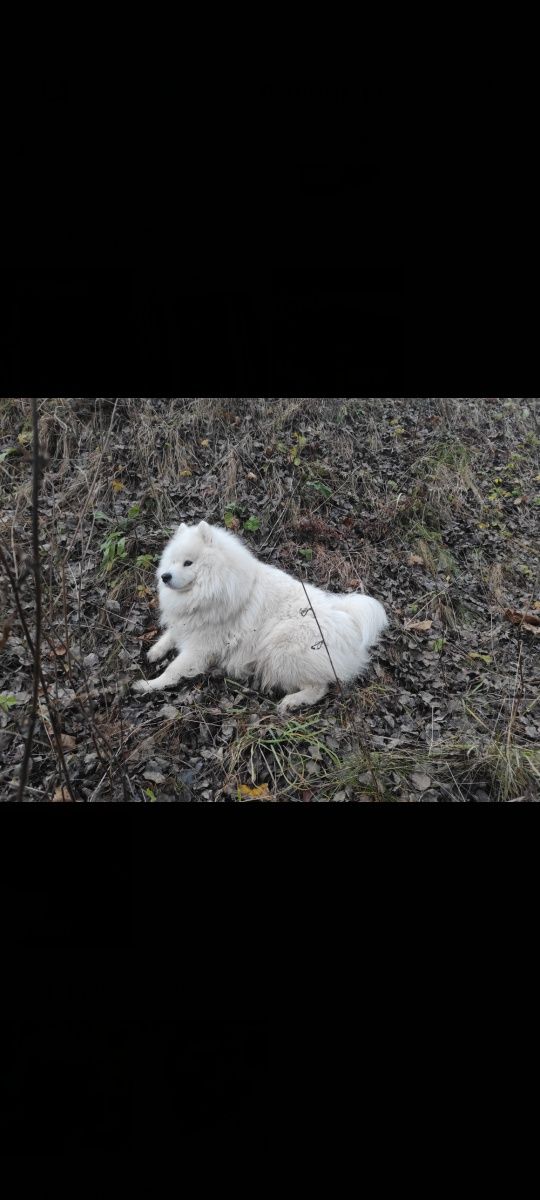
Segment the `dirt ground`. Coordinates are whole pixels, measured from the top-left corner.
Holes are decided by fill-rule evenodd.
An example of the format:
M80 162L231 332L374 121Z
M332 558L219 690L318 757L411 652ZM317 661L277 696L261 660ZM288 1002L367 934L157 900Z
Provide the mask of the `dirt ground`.
M39 495L39 536L43 618L41 658L48 703L41 684L25 802L351 802L533 801L540 796L539 636L540 400L509 398L415 399L49 398L38 401L42 472ZM383 600L391 621L366 677L341 692L336 685L319 705L286 718L276 714L276 700L216 673L151 696L133 696L131 682L155 671L144 657L158 630L154 570L165 541L176 524L203 519L237 530L261 559L331 591L364 590ZM32 425L29 399L0 399L1 545L6 566L0 568L0 786L3 799L17 801L32 692L32 659L12 583L31 636L35 628L35 583L32 567Z

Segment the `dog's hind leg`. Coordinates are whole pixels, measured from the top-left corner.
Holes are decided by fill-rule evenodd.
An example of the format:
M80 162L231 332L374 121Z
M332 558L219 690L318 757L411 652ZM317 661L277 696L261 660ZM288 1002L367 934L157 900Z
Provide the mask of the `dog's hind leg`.
M303 705L311 705L322 699L326 693L328 684L324 683L325 684L309 685L297 692L286 695L279 703L277 707L279 712L283 713Z
M149 662L154 662L165 656L175 645L175 638L172 631L168 629L160 636L156 642L152 644L148 651L147 657Z

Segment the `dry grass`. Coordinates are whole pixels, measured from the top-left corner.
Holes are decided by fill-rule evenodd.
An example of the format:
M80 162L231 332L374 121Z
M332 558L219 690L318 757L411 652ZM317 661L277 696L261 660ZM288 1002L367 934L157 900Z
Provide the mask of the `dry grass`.
M422 799L436 799L436 791L442 791L445 800L464 802L470 793L471 786L474 782L491 786L490 800L502 802L532 799L531 789L540 790L540 748L508 745L505 739L492 738L485 742L472 741L465 743L457 741L440 743L423 752L399 750L371 751L368 758L362 753L352 755L327 781L327 787L360 789L374 800L410 802ZM377 786L373 784L372 773L376 776Z
M43 399L39 403L41 448L45 458L40 494L45 666L65 734L78 742L70 758L84 786L87 757L96 754L99 767L81 796L138 801L162 787L180 799L188 787L181 773L210 782L191 798L237 799L239 785L265 786L274 800L381 799L470 799L478 789L497 802L538 796L538 638L507 626L504 609L532 607L537 601L538 541L534 532L538 501L539 401L424 400L200 398ZM385 600L393 623L366 682L341 696L332 692L317 710L287 722L276 718L274 700L221 680L201 681L181 695L174 720L131 700L128 689L140 649L152 639L156 621L153 567L171 528L181 519L223 522L227 508L260 557L331 590L365 588ZM29 401L0 398L0 538L32 614L32 590L25 573L30 557L31 446ZM23 695L31 663L15 619L3 653L5 683L0 699L0 733L6 761L24 736L24 700L8 700L12 690ZM42 715L28 797L50 799L59 783L46 716ZM166 760L164 785L144 784L136 770L151 753ZM12 621L13 597L2 579L0 618ZM408 633L404 623L411 617L432 627ZM413 775L430 777L430 787L420 790L412 781ZM254 534L243 529L250 518L259 524Z

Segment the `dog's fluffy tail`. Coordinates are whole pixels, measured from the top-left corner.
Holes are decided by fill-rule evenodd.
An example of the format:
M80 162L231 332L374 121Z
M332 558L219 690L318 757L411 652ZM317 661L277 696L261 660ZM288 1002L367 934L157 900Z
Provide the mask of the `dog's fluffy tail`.
M366 649L375 643L389 622L383 605L376 599L364 594L355 594L340 597L340 607L347 611L358 625L361 634L362 642Z

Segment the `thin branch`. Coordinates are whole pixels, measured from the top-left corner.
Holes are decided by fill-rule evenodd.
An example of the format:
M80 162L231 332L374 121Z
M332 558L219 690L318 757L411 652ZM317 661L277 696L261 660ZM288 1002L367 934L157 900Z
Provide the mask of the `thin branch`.
M510 747L518 708L518 701L522 700L524 695L523 662L523 624L526 614L523 614L523 618L518 627L518 653L513 697L507 731L506 744L508 752ZM528 606L532 612L540 571L540 567L537 572Z
M364 755L367 766L373 780L376 791L380 796L382 789L372 762L370 751L364 737L357 730L360 747ZM325 639L316 614L310 600L303 580L300 580L310 608L315 620L321 636L322 641L324 645L341 695L343 695L343 690L342 685L338 677Z
M88 488L88 492L79 515L77 524L71 539L64 552L62 563L64 564L67 562L80 529L82 537L82 527L85 514L92 498L94 485L98 477L112 431L118 402L118 398L116 398L110 420L104 444L102 448L94 475Z
M342 695L342 685L338 677L325 639L316 614L310 600L303 580L299 580L302 586L309 606L316 622L321 638L326 650L338 688Z
M76 802L77 798L74 792L66 763L58 727L57 715L52 705L46 682L42 672L41 663L39 663L39 678L50 718L55 740L58 756L64 776L66 785L72 801ZM17 581L9 565L8 560L0 541L0 561L5 571L13 591L19 616L28 647L33 659L35 659L34 643L27 623L18 588Z
M33 441L32 466L32 536L33 570L35 589L35 606L36 618L33 660L33 683L30 713L26 740L20 773L18 801L22 803L26 786L37 713L40 673L41 647L41 577L39 553L39 519L38 508L40 475L39 432L37 398L31 398Z

